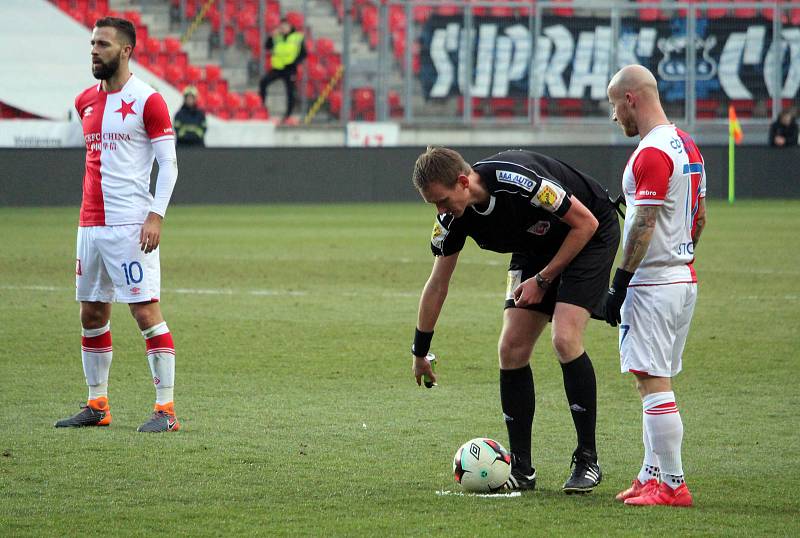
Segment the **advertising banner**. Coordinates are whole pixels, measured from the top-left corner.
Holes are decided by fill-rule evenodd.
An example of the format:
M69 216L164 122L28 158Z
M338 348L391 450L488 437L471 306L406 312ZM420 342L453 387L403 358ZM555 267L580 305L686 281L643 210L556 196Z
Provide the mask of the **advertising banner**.
M612 30L609 18L573 17L542 17L541 35L533 39L528 19L475 17L472 31L465 31L463 17L434 16L427 21L421 31L421 68L419 76L426 98L443 98L463 94L468 83L472 97L525 97L529 95L529 84L532 79L539 85L536 89L542 97L605 100L608 79L618 67L633 63L643 64L657 74L663 99L668 102L684 100L687 69L687 20L678 18L644 23L637 18L622 18L616 47L617 65L610 66L612 50ZM775 55L780 59L780 94L783 99L800 98L800 26L783 26L779 46L774 39L772 22L765 19L698 19L694 41L696 50L696 98L702 99L763 100L775 94Z

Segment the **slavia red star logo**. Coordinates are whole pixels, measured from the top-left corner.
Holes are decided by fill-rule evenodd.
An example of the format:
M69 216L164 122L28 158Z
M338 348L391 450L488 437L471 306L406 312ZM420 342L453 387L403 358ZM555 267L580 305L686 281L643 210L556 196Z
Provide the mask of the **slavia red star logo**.
M130 104L121 99L121 107L114 112L118 112L122 114L122 120L124 123L127 114L136 115L133 109L134 99Z

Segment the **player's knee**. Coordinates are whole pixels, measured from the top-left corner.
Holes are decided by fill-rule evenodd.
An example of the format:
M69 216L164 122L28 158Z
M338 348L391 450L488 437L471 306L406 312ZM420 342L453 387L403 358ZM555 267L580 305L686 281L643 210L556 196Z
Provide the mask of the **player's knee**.
M141 330L147 329L163 321L159 308L154 308L150 305L131 305L131 312L137 324Z
M98 308L93 306L81 304L80 312L81 326L86 329L97 329L102 327L108 323L108 314L104 308Z
M520 368L526 365L530 359L530 354L532 350L532 346L527 342L521 340L510 338L502 338L498 345L498 350L501 369L509 369Z
M583 351L582 338L578 335L571 333L563 333L553 332L552 344L560 362L567 362L572 360L579 356Z

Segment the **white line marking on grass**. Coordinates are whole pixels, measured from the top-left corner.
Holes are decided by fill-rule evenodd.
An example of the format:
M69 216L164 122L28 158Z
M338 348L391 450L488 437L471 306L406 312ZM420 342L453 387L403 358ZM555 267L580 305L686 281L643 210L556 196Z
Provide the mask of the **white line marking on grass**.
M216 288L177 288L175 289L164 289L163 292L190 295L221 295L230 296L303 297L310 296L311 292L296 290L262 289L242 290ZM356 291L341 291L337 293L331 293L327 295L346 297L371 297L394 298L418 298L420 292L416 291L410 292L399 291L395 292L390 291L375 293L368 293ZM72 291L73 287L64 287L37 285L0 285L0 289L11 290L57 292ZM748 301L767 300L784 300L795 301L800 299L800 295L792 294L781 296L763 296L755 295L739 296L735 299ZM473 293L461 295L480 298L497 298L500 293Z
M205 289L199 288L177 288L175 289L162 289L162 292L190 295L214 295L237 296L247 295L252 296L289 296L304 297L312 294L306 291L292 290L266 289L240 290L216 288ZM331 296L352 297L412 298L419 298L420 291L407 292L399 291L395 292L391 291L373 293L354 291L342 291L326 294ZM60 292L75 290L71 287L65 287L30 285L0 285L0 289L8 290ZM501 297L503 293L489 293L469 294L473 297L488 298Z
M494 498L510 498L521 497L521 492L518 491L505 493L468 493L456 491L444 490L438 490L435 492L437 496L467 496L471 497Z
M187 295L213 295L236 296L276 297L304 297L312 295L312 292L297 290L263 289L242 290L218 288L178 288L174 289L162 289L163 292ZM338 291L326 295L345 297L418 298L420 291L389 291L372 293L357 291ZM75 287L64 287L37 285L0 285L0 289L5 290L55 292L73 291ZM770 296L750 295L733 297L737 300L746 301L781 300L796 301L800 299L800 295L794 294L787 294L782 296ZM502 293L498 291L497 293L469 293L453 294L453 296L480 298L495 298L502 297Z

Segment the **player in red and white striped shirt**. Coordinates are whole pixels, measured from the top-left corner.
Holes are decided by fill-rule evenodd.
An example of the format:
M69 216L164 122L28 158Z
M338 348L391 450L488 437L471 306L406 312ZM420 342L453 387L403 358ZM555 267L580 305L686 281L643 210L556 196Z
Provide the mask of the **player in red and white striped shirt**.
M640 136L642 140L625 167L622 185L627 207L623 237L623 260L614 277L606 302L606 319L611 324L620 326L620 352L622 371L633 373L642 399L644 458L642 467L631 487L616 496L627 505L655 505L692 506L692 497L685 483L681 455L683 427L670 379L681 371L682 355L696 301L697 280L693 265L695 247L705 223L705 170L703 158L691 137L669 122L660 103L656 80L650 71L639 65L630 65L620 70L609 83L608 95L613 111L613 118L628 136Z
M128 63L136 44L135 27L127 20L108 17L96 21L91 40L92 73L100 82L82 92L75 100L75 107L82 124L86 146L86 167L77 241L76 296L81 306L82 340L82 361L89 392L87 405L77 414L57 422L55 427L105 426L111 423L107 391L112 354L110 323L112 301L127 303L145 339L147 354L156 391L155 413L137 430L146 432L177 431L180 427L175 415L173 398L175 355L173 339L160 310L160 279L159 246L162 222L177 178L177 164L173 131L169 112L162 96L130 72ZM154 158L159 166L155 196L149 193L150 175Z

